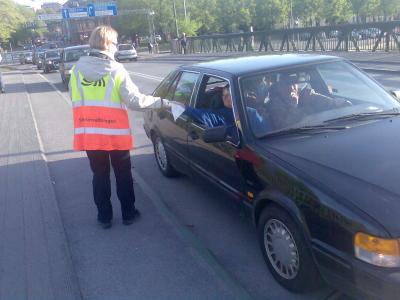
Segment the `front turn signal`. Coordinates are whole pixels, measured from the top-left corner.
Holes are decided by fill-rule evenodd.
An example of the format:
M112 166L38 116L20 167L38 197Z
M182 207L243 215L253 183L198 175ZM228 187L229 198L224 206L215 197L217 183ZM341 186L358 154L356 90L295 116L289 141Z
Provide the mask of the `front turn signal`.
M400 267L400 241L397 239L385 239L377 237L364 233L359 232L355 235L354 240L355 254L357 258L368 263L378 266L385 267Z

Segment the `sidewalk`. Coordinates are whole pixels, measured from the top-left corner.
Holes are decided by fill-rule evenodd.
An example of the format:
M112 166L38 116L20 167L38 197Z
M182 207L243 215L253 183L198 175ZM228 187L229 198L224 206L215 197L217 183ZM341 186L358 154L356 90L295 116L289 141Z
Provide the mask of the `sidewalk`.
M58 207L46 164L42 158L28 99L21 75L15 75L3 74L3 78L7 85L7 94L0 94L0 137L0 226L0 299L81 299L77 278L74 269Z

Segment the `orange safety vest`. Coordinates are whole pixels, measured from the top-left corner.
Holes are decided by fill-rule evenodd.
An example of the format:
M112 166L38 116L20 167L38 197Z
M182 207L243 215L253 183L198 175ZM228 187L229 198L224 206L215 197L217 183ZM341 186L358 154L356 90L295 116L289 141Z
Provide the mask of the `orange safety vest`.
M70 80L70 90L73 108L74 134L73 149L78 151L83 150L128 150L132 148L132 137L129 122L127 109L125 105L121 100L119 93L119 89L121 82L118 72L113 72L96 81L92 82L85 79L77 68L74 66Z

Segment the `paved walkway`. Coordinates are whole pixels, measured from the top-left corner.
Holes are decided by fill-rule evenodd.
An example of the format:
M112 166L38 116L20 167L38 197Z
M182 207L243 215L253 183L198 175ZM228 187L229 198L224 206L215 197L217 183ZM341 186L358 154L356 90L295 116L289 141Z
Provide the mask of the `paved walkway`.
M0 94L0 238L0 299L80 299L81 297L64 230L47 166L41 154L41 147L36 136L35 126L29 101L21 75L7 75L2 76L7 84L8 94Z

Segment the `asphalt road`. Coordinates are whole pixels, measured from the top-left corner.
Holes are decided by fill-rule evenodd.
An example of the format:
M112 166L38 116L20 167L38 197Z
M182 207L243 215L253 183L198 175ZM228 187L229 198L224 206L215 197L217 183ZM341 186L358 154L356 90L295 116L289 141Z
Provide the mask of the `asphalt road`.
M259 250L254 227L242 214L239 208L222 193L209 187L205 182L184 176L172 179L163 178L155 162L152 145L143 131L142 112L130 112L130 120L133 131L135 148L132 152L137 200L137 206L143 213L142 219L131 227L121 226L119 206L114 189L112 199L115 215L114 226L107 232L96 227L95 210L91 193L91 175L85 154L71 151L72 126L71 113L67 90L62 84L58 73L44 74L35 70L30 66L20 66L20 70L29 96L38 133L38 138L45 155L72 258L73 265L78 279L82 299L245 299L345 299L345 296L326 285L314 293L302 295L291 294L279 286L270 275ZM133 79L143 93L151 93L165 75L185 61L164 62L147 60L124 64ZM400 89L400 75L373 74L387 89ZM14 86L8 86L7 91L12 92ZM6 82L11 75L5 75Z

